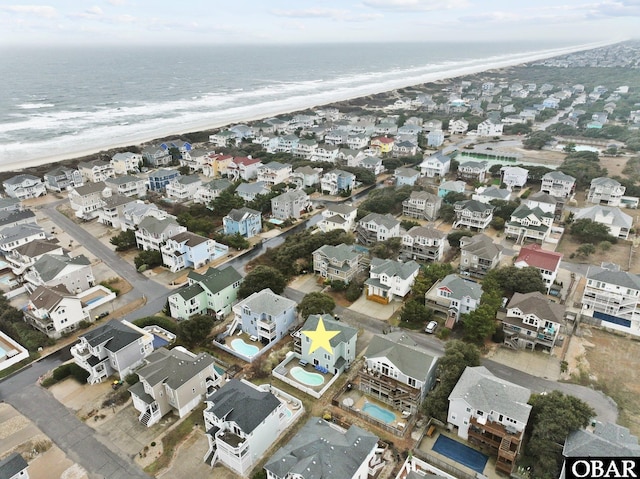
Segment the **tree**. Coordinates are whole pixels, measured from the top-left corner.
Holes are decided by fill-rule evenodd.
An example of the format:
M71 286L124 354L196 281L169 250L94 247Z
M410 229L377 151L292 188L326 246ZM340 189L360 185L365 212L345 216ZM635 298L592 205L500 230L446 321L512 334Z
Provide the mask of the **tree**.
M416 226L420 226L420 223L414 220L408 220L404 219L406 220L401 220L400 225L401 228L407 231L409 231L412 227Z
M283 273L272 267L263 265L259 265L246 275L238 291L238 296L241 298L245 298L256 292L258 292L266 288L270 288L275 294L281 294L284 290L287 283Z
M214 318L207 315L195 315L189 319L181 322L178 327L178 334L181 341L192 347L202 344L208 337L214 324Z
M335 307L335 302L332 297L320 292L311 292L304 297L297 307L297 310L303 319L312 314L332 314Z
M413 329L416 329L424 326L433 316L433 311L417 300L413 299L406 302L403 307L400 314L400 319L402 324L409 323L407 326Z
M520 200L510 201L495 199L490 201L490 205L494 206L493 216L496 217L502 218L505 222L510 220L512 214L520 204Z
M471 344L465 343L459 340L455 340L448 342L445 346L445 352L443 356L439 361L437 367L436 374L440 381L438 385L427 396L424 405L424 409L426 414L446 423L449 403L448 398L466 367L474 367L480 365L480 353L477 347Z
M576 144L572 142L567 143L563 149L563 151L564 151L568 153L572 153L576 151Z
M464 237L470 237L474 236L473 232L466 230L452 230L447 236L447 240L449 244L452 248L460 248L460 240Z
M554 139L552 135L544 131L535 131L528 136L523 142L523 146L525 149L536 150L540 150L549 142Z
M143 266L147 269L153 268L159 266L163 264L161 252L152 250L142 251L134 258L134 264L139 271Z
M501 292L501 296L510 297L516 292L525 294L531 292L538 291L542 293L546 292L546 288L540 272L537 268L533 267L518 268L514 266L507 266L489 271L485 278L485 283L488 278L496 283Z
M183 165L178 168L178 171L180 174L185 176L190 174L191 173L190 168L188 165Z
M612 243L616 243L618 239L610 235L609 227L604 224L595 222L587 218L584 218L573 221L569 230L571 236L583 242L588 242L592 243L604 241L608 241Z
M464 193L460 193L453 191L449 191L443 198L443 203L449 205L454 205L455 203L459 201L463 201L467 199L467 197Z
M443 204L440 209L439 211L439 215L440 217L444 222L451 223L455 220L456 214L453 205Z
M530 438L526 446L525 453L532 459L531 463L533 466L532 477L547 479L555 478L559 476L562 463L562 446L569 433L587 426L591 418L595 416L595 412L588 404L573 396L564 394L558 391L553 391L549 393L531 396L529 403L532 407L529 420Z
M589 243L585 243L585 244L580 245L576 251L577 255L585 258L589 256L594 253L595 253L596 249L594 245Z
M134 230L126 230L114 236L110 239L110 243L116 247L116 251L125 251L132 248L136 247L137 244Z
M490 224L495 230L500 231L504 230L505 226L505 221L502 217L498 216L494 216Z
M218 216L223 217L227 215L232 209L242 208L244 205L244 200L235 194L235 188L228 188L219 193L221 194L210 203L213 210Z
M398 237L391 237L384 241L376 243L370 250L370 254L374 257L385 259L394 258L398 256L400 249L402 245L402 238Z

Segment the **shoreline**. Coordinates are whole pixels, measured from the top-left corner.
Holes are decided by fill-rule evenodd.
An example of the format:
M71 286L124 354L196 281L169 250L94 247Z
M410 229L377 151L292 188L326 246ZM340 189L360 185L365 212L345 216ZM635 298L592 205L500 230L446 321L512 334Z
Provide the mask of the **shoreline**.
M250 116L246 113L231 114L217 120L208 120L192 124L186 129L181 129L173 127L162 129L133 141L125 141L115 142L105 147L96 147L83 150L0 164L0 173L19 172L64 162L82 161L94 155L106 154L116 149L130 147L138 147L155 142L162 138L177 136L199 132L213 132L226 126L242 123L249 123L275 116L279 116L309 109L332 105L338 103L352 101L360 98L394 92L400 89L435 83L485 72L497 71L545 59L552 58L576 52L591 50L618 43L613 41L601 42L543 51L526 53L522 57L488 63L432 73L427 75L418 83L412 82L408 84L399 80L394 84L376 88L376 84L368 85L358 92L353 92L349 96L337 97L330 102L310 103L303 107L291 107L271 110Z

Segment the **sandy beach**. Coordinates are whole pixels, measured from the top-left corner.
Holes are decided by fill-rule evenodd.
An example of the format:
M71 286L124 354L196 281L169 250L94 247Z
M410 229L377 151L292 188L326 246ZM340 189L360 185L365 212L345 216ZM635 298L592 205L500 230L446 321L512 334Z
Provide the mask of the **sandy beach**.
M71 151L67 153L55 155L48 155L27 160L4 162L0 163L0 172L20 171L68 160L75 160L117 148L151 143L158 139L201 131L212 131L232 124L247 123L271 117L356 99L362 97L390 92L398 89L457 78L489 71L497 70L576 52L593 49L616 43L611 41L524 54L507 60L495 61L471 67L458 68L434 73L423 76L418 84L414 82L407 84L401 80L379 84L370 84L345 97L336 96L331 102L315 103L312 94L307 97L308 104L289 105L274 101L272 107L263 110L258 114L250 114L246 108L231 109L222 117L218 117L215 121L207 120L190 124L183 129L173 127L169 128L160 128L148 133L144 137L113 139L104 145Z

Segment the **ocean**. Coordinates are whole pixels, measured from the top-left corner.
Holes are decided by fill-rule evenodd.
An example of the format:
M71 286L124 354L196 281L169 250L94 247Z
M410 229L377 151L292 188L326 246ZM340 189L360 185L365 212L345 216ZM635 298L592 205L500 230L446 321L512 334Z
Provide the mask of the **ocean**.
M132 145L175 134L202 130L302 109L453 76L560 54L576 48L566 44L511 43L413 43L381 44L267 45L144 47L82 47L0 48L0 79L3 93L0 97L0 169L75 157L117 146Z

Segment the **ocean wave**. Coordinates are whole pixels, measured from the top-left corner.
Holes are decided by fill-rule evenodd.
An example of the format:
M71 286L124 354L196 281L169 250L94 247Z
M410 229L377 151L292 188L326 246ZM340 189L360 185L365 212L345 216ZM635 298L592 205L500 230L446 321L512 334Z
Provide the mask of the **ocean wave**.
M55 104L51 103L24 103L16 105L17 108L28 110L35 109L48 108L52 108L56 106Z

